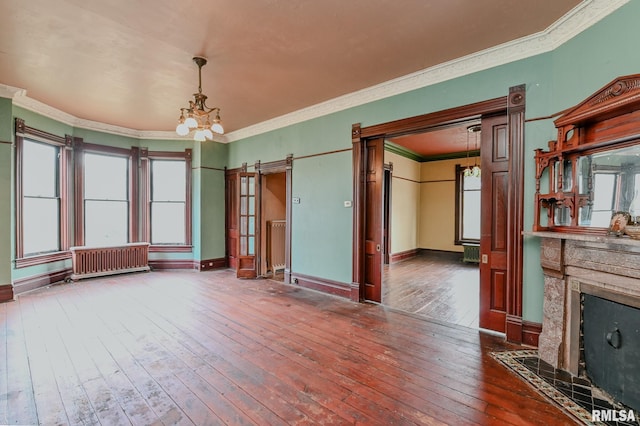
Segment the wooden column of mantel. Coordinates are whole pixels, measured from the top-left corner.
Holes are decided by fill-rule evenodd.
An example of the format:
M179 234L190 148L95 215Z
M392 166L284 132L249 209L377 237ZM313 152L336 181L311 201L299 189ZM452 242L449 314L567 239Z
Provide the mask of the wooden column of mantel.
M543 326L538 348L540 358L554 366L568 371L575 375L579 373L580 349L581 293L588 293L610 300L634 306L640 306L640 241L625 237L621 237L553 232L523 232L525 237L541 237L540 261L544 277Z

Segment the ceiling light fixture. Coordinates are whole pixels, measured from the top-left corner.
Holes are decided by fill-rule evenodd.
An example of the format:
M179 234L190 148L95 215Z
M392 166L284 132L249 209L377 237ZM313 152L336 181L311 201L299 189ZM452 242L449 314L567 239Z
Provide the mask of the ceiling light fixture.
M473 133L475 137L474 150L477 151L478 149L478 135L481 130L481 125L475 124L467 127L467 166L464 171L464 177L472 177L479 178L481 175L481 170L480 165L477 164L477 157L474 157L474 166L472 167L470 166L469 157L469 145L470 135Z
M197 65L199 78L198 93L194 93L194 101L189 101L189 108L180 108L181 113L176 129L176 133L181 136L185 136L193 131L193 139L197 141L204 141L207 139L213 139L213 132L220 134L224 133L220 117L220 107L209 108L206 104L207 96L202 93L201 72L202 67L207 63L207 59L203 57L194 57L193 60ZM216 115L212 120L210 114L215 111Z

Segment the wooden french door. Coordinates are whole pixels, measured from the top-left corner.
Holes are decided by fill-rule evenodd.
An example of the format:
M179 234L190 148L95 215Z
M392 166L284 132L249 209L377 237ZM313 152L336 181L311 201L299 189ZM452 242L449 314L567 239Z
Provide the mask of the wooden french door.
M380 138L366 141L365 150L365 193L364 248L364 298L369 301L381 303L382 268L383 256L382 250L383 238L383 231L382 214L383 210L384 158L384 140Z
M239 217L239 171L237 170L227 170L225 176L226 194L226 212L225 216L226 222L226 248L227 266L236 270L238 265L237 257L239 240L238 239L239 231L238 227Z
M256 173L242 172L238 174L239 184L239 211L237 251L237 278L255 278L257 274L256 255L257 237L257 215L256 186L257 184Z
M508 255L507 250L509 238L508 226L508 202L510 177L509 172L509 137L507 121L507 115L482 118L481 167L482 171L481 182L482 187L481 200L480 277L480 308L479 327L500 332L506 332L507 295L508 291Z

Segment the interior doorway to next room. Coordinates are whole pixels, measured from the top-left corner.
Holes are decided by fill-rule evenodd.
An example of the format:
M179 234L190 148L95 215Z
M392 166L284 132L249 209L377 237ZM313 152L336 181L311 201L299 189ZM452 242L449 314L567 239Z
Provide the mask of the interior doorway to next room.
M266 238L261 238L261 253L264 253L259 262L259 271L258 275L270 277L280 281L284 281L285 257L286 205L286 173L282 172L263 175L261 178L261 229L265 230L264 237Z

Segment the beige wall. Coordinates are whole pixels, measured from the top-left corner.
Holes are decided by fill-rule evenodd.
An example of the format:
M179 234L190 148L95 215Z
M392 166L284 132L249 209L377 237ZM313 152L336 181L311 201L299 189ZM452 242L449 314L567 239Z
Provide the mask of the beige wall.
M418 248L419 211L420 207L420 163L389 152L385 152L385 163L393 163L391 202L391 253L397 253Z
M421 163L420 208L421 213L420 217L419 234L418 240L420 248L458 252L462 251L462 247L454 245L455 233L455 164L461 164L461 159L454 159ZM462 159L464 165L467 159Z
M385 163L393 162L393 172L391 210L391 253L397 253L418 248L447 251L462 252L462 246L455 245L455 164L466 165L466 158L419 163L389 152L385 152Z

